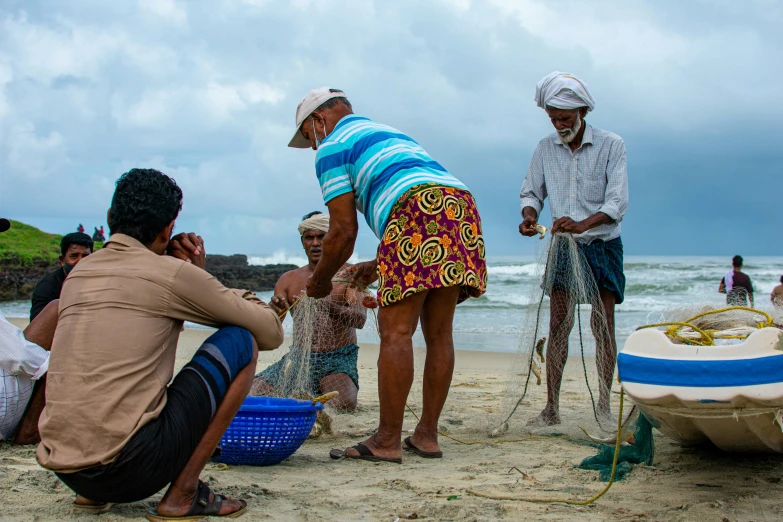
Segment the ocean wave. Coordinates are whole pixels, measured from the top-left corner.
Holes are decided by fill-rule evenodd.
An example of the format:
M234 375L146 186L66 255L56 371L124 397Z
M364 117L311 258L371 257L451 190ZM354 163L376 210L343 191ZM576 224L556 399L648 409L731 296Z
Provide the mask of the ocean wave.
M299 266L304 266L309 262L305 256L290 254L284 251L278 251L268 256L252 256L248 258L248 264L251 265L261 265L259 266L274 264L291 264Z
M308 264L308 260L306 256L297 254L292 254L281 250L270 255L262 256L248 256L248 265L258 265L260 266L274 264L292 264L301 267ZM358 254L353 254L348 262L354 264L360 261Z
M536 263L529 263L531 264L517 265L488 266L488 275L498 275L535 276L543 272L543 267Z

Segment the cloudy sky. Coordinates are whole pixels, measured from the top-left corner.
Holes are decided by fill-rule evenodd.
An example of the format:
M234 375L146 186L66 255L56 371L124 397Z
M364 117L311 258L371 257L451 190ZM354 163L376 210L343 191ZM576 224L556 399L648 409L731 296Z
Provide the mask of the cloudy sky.
M783 117L783 4L773 1L669 1L587 2L444 0L440 1L222 0L56 1L4 0L0 6L0 214L55 232L69 232L81 221L89 229L104 222L116 177L133 167L155 167L174 177L186 193L177 229L201 232L211 253L298 252L297 222L303 213L323 207L313 167L314 151L288 149L297 102L311 88L327 84L345 90L358 113L402 129L473 190L483 217L487 248L491 256L531 253L533 240L518 237L518 193L534 146L552 128L532 99L536 80L555 69L581 75L598 103L588 123L618 133L627 143L631 202L622 230L627 254L782 255L783 154L779 136ZM371 255L377 242L363 221L358 254Z

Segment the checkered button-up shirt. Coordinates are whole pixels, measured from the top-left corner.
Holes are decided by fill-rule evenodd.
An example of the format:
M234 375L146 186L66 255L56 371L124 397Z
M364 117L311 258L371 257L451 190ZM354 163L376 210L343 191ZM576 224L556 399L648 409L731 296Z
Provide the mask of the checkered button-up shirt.
M562 143L555 132L540 141L534 153L520 193L521 208L531 206L540 215L545 199L549 197L553 220L563 217L569 217L575 221L581 221L598 212L603 212L615 221L601 225L575 237L578 242L589 243L596 239L607 241L620 236L622 220L628 205L628 188L625 144L622 138L612 133L586 125L581 146L573 153L568 146Z

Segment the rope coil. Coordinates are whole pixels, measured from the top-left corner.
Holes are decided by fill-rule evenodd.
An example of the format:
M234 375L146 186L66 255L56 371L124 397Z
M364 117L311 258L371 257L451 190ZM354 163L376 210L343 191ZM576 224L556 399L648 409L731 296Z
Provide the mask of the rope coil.
M707 346L715 346L714 338L727 339L746 339L749 335L717 335L722 330L705 328L701 328L693 324L697 320L710 315L714 315L734 311L747 311L764 317L766 320L755 324L754 327L758 329L775 326L774 320L768 313L754 308L743 306L732 306L719 309L705 311L687 319L682 322L675 321L658 323L640 326L637 330L652 328L660 328L665 327L664 333L671 339L676 339L688 345ZM684 336L682 331L685 328L690 328L701 336L699 340Z

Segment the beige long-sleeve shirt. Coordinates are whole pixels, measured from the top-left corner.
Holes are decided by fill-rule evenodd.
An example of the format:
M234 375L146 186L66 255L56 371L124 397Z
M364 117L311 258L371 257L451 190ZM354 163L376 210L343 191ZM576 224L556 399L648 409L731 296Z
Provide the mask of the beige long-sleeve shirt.
M60 299L59 320L52 347L47 380L47 402L40 418L39 428L42 441L37 448L37 460L43 467L60 472L72 472L112 461L137 431L160 414L166 403L167 386L173 377L177 342L184 320L215 327L233 325L249 329L261 350L275 349L283 342L283 330L278 316L251 292L226 288L204 270L169 256L159 256L128 235L114 234L105 248L82 260L66 279Z

